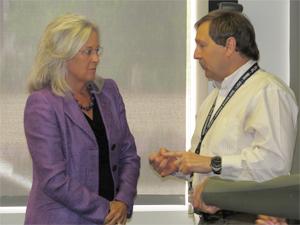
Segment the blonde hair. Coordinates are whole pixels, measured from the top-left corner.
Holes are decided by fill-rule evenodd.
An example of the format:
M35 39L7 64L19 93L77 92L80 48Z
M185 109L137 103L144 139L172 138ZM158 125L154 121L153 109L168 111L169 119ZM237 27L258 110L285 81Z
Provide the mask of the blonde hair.
M70 88L66 81L67 70L66 67L65 62L75 56L80 49L86 42L93 30L98 33L98 28L92 22L88 21L85 17L73 14L66 14L55 19L47 26L41 39L38 48L37 54L29 77L28 88L30 93L42 89L49 86L53 92L58 95L63 96L70 90Z

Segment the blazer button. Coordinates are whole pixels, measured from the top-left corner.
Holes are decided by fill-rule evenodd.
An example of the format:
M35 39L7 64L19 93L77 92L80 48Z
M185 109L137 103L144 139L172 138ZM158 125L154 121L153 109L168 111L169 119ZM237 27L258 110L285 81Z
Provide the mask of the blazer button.
M116 145L114 143L111 148L112 151L114 151L116 147Z
M114 165L112 169L114 173L117 169L117 165Z
M116 189L117 194L118 193L120 188L118 186Z

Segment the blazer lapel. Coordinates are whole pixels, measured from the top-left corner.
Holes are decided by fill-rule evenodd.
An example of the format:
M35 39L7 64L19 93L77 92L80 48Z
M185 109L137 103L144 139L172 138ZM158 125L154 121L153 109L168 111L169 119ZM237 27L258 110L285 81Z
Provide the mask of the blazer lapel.
M64 113L71 119L73 123L83 130L96 144L97 142L95 136L86 119L82 112L80 111L76 102L71 96L67 95L64 98Z

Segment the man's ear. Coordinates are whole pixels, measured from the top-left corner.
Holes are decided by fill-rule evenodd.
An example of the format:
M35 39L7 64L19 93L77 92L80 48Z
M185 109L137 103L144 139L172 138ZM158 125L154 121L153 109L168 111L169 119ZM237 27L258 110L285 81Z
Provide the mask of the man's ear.
M227 56L231 56L232 54L236 52L236 39L234 37L230 37L228 38L227 38L225 46L226 50L226 54Z

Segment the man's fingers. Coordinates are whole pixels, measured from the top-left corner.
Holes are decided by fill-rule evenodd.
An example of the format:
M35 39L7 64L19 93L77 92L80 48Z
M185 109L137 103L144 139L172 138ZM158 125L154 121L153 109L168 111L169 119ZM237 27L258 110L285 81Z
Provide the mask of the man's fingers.
M168 160L167 159L163 159L158 166L158 172L163 176L164 175L166 171L165 171L168 164Z
M163 147L161 147L159 151L159 154L161 154L169 152L169 150Z
M162 169L165 168L168 163L168 160L167 159L163 159L158 166L161 170Z
M258 216L258 218L266 220L270 218L270 216L264 215L262 214Z
M183 154L183 152L181 152L171 151L173 152L169 151L167 152L162 152L161 155L165 157L176 157L174 158L181 157Z
M261 219L257 219L255 222L256 225L269 225L265 220Z
M214 214L218 211L221 210L217 207L213 206L207 206L206 204L206 209L207 213Z
M157 156L154 157L150 162L150 163L155 170L157 170L160 164L163 159L162 157L157 155Z
M181 161L182 163L182 158L179 157L175 159L177 160L174 161L174 165L178 167L180 167Z
M158 153L151 153L148 158L150 163L152 163L154 161L157 154Z
M200 209L201 207L201 200L202 202L201 195L201 189L199 185L195 188L192 198L193 207L197 209Z
M194 198L193 201L193 207L197 209L199 209L201 205L200 203L200 199L198 198Z

